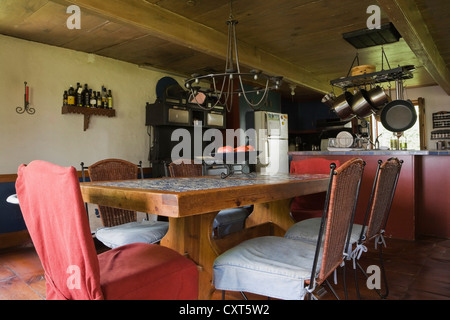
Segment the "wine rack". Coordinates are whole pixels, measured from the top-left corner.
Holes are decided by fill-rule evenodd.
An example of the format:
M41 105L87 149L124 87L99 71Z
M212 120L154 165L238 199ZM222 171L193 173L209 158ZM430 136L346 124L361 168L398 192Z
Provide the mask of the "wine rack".
M83 114L84 116L84 132L88 129L91 115L94 115L111 117L115 117L115 109L94 108L90 108L75 106L64 105L62 108L62 114L67 114L71 113L78 114Z

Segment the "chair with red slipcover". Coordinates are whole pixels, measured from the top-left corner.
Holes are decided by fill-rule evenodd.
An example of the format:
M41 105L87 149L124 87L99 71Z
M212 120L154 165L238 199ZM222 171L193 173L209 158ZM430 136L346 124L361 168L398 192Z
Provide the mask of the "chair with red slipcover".
M291 207L291 217L296 222L315 217L321 217L326 196L326 192L312 194L296 197L292 200ZM341 163L337 160L329 160L322 158L308 158L310 159L292 161L290 165L290 173L295 174L329 174L330 166L331 163L335 163L338 168Z
M129 244L97 255L82 197L77 173L74 167L63 167L44 161L36 160L27 165L21 165L18 170L16 189L22 213L36 250L45 272L47 299L82 300L175 299L198 299L198 271L194 263L171 249L159 245L139 243Z

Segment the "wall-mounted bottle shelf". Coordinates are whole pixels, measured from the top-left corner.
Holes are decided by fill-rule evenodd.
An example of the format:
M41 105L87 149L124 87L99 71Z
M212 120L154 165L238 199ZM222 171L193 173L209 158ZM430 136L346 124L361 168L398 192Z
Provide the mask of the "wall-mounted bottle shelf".
M84 131L88 130L91 115L95 115L111 117L115 117L115 109L92 108L90 108L75 106L64 105L62 108L62 114L74 113L75 114L83 114L84 116Z

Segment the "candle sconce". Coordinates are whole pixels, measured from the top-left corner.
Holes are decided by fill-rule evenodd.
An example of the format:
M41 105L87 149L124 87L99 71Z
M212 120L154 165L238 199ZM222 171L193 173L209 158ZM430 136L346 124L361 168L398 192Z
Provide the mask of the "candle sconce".
M30 107L29 98L29 87L27 86L27 82L24 82L25 86L24 101L24 107L17 107L16 110L17 113L22 114L26 112L31 115L35 113L35 109Z

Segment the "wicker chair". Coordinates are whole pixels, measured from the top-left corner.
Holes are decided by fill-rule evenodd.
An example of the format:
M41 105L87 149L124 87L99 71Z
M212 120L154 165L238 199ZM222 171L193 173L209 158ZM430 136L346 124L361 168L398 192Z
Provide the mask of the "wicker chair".
M158 243L167 232L168 228L168 222L164 221L147 221L137 222L137 215L135 211L121 209L103 206L99 206L100 215L104 228L97 229L96 234L97 239L104 243L107 247L114 248L123 245L136 242L153 243ZM97 162L88 167L89 176L91 181L125 180L138 179L138 166L130 162L119 159L106 159Z
M168 169L169 167L169 172L171 177L181 177L202 176L203 174L203 166L200 164L195 164L190 160L183 160L176 163L173 162L169 164Z
M368 276L360 265L358 261L361 256L362 252L368 251L365 245L370 240L375 239L375 249L378 246L379 251L380 263L385 289L384 293L376 289L381 298L386 298L389 292L387 279L385 273L383 259L382 248L385 243L383 236L386 226L389 214L403 161L396 158L391 158L384 162L379 159L377 170L363 224L353 224L352 231L349 241L349 246L348 259L353 259L353 266L356 284L357 296L360 297L358 285L357 271L359 268L366 277ZM286 232L285 237L291 239L314 243L317 239L317 232L320 227L320 219L316 218L312 218L297 223Z
M326 283L337 298L337 295L326 280L344 261L344 254L348 240L349 230L351 229L365 163L360 159L353 159L344 163L337 169L332 165L329 185L320 227L317 233L317 240L315 244L281 237L272 236L260 237L245 241L216 258L213 268L214 274L214 284L216 289L249 292L276 298L292 300L303 299L307 296L311 299L316 286Z
M213 222L213 238L222 238L232 233L240 230L244 228L246 219L250 214L252 210L252 206L232 208L219 211ZM202 164L196 164L191 160L184 160L180 161L169 163L169 172L171 177L180 177L203 176L203 168Z

